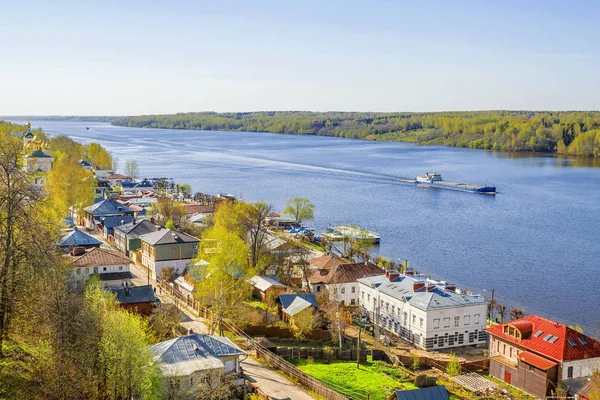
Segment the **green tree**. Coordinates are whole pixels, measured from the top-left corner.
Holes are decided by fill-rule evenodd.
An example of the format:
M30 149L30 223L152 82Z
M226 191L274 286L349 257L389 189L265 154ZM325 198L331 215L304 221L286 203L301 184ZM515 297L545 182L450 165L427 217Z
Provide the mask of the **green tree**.
M311 203L309 199L305 197L294 197L286 201L285 207L282 212L284 214L292 215L298 224L300 224L304 221L314 219L314 210L315 206Z
M462 371L462 369L458 356L454 353L452 353L446 367L446 373L451 377L455 377L460 375Z
M153 381L158 373L157 369L152 366L153 361L148 347L147 326L142 317L123 311L117 311L109 314L104 321L103 334L100 344L99 356L102 390L110 400L121 400L130 399L135 397L144 398L152 393Z
M174 337L173 333L175 328L177 328L181 320L181 313L175 305L171 304L162 304L161 306L154 308L148 319L148 324L152 333L153 341L156 342L170 339Z
M175 226L172 219L168 219L170 220L167 220L165 224L165 228L173 230L175 229Z
M93 203L94 193L94 189L96 185L96 180L92 172L83 168L76 159L68 159L64 157L60 157L54 162L52 170L48 173L48 180L45 188L48 194L49 199L59 216L66 216L74 213L79 216L83 216L83 209Z
M315 313L311 306L294 315L291 325L292 331L296 340L302 341L312 332L316 319Z

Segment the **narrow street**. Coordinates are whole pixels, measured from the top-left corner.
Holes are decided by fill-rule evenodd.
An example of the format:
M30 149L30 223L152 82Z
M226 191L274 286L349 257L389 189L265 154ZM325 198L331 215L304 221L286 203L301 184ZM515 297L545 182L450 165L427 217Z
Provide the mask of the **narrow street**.
M247 380L255 385L272 400L313 400L314 398L304 391L302 387L293 383L284 377L268 367L261 364L253 358L249 356L241 363L241 365ZM201 333L208 334L209 330L203 318L197 317L185 307L179 307L184 315L181 325L187 329L192 328L194 333ZM135 286L147 285L147 277L142 268L132 263L131 271L134 276L133 282ZM162 292L157 288L156 294L163 303L173 303L174 299L166 293ZM150 282L156 287L153 281ZM250 355L254 355L251 350Z

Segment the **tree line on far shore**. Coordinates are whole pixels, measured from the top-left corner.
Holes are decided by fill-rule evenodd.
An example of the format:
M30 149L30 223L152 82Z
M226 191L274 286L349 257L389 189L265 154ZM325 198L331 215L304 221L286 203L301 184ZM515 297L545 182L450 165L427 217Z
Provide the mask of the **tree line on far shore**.
M398 141L504 151L545 152L590 157L600 157L600 112L494 111L418 113L330 112L255 112L223 113L207 112L136 116L110 119L114 125L134 127L211 130L229 130L354 138L370 140Z

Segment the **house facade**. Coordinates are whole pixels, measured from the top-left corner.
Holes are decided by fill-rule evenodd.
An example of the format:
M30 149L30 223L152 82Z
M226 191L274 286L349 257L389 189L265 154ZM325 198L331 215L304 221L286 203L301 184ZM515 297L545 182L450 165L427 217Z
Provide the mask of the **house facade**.
M435 281L409 271L405 274L401 274L394 270L389 270L383 275L358 279L359 285L359 304L366 312L373 323L388 332L423 349L431 350L471 345L485 344L487 336L485 330L488 303L481 296L459 292L455 286L444 282Z
M142 221L133 222L126 224L120 225L114 228L114 234L115 245L128 256L132 252L140 251L142 246L140 236L150 233L158 231L160 227L146 220L140 220Z
M581 386L581 382L600 370L600 342L564 325L538 316L533 315L487 328L490 337L490 375L502 380L534 396L548 396L559 387L567 388Z
M162 228L155 232L145 234L140 236L142 255L142 265L149 270L150 277L155 280L160 274L164 267L172 267L175 274L181 274L184 270L187 264L196 256L198 249L199 239L190 235L180 232L165 228Z
M116 201L115 199L111 198L99 201L93 205L84 209L84 222L86 227L91 230L104 232L105 221L110 226L111 231L115 226L121 225L120 221L127 219L130 220L124 222L130 222L134 216L134 211Z
M270 296L272 296L275 298L286 290L286 286L275 279L271 277L254 275L248 282L253 286L253 296L260 299L264 301L266 299Z
M119 252L95 247L90 249L86 249L79 247L75 247L69 255L65 255L70 259L72 265L71 276L72 283L76 286L82 287L89 278L93 275L98 275L102 286L107 287L119 287L126 284L130 286L133 276L130 271L131 260Z

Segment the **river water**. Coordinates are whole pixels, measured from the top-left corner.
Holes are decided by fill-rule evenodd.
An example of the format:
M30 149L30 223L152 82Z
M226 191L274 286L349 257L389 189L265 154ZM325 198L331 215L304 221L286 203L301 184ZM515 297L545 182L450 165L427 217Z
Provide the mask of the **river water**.
M126 128L99 123L32 121L33 127L41 127L52 135L65 134L81 142L98 141L118 157L122 167L127 159L137 159L142 177L168 176L180 183L190 183L195 191L213 194L225 192L244 197L244 201L267 200L277 211L283 208L286 199L297 196L307 196L316 206L314 227L320 231L333 224L350 223L381 233L380 255L396 260L407 260L416 268L437 278L446 279L489 297L492 288L501 302L569 324L580 324L588 334L600 335L600 170L588 162L562 160L549 156L515 157L500 153L436 146L427 147L401 143L374 142L335 138L258 133ZM418 173L437 171L447 180L497 186L498 195L490 196L419 187L396 181L390 177L415 177Z

